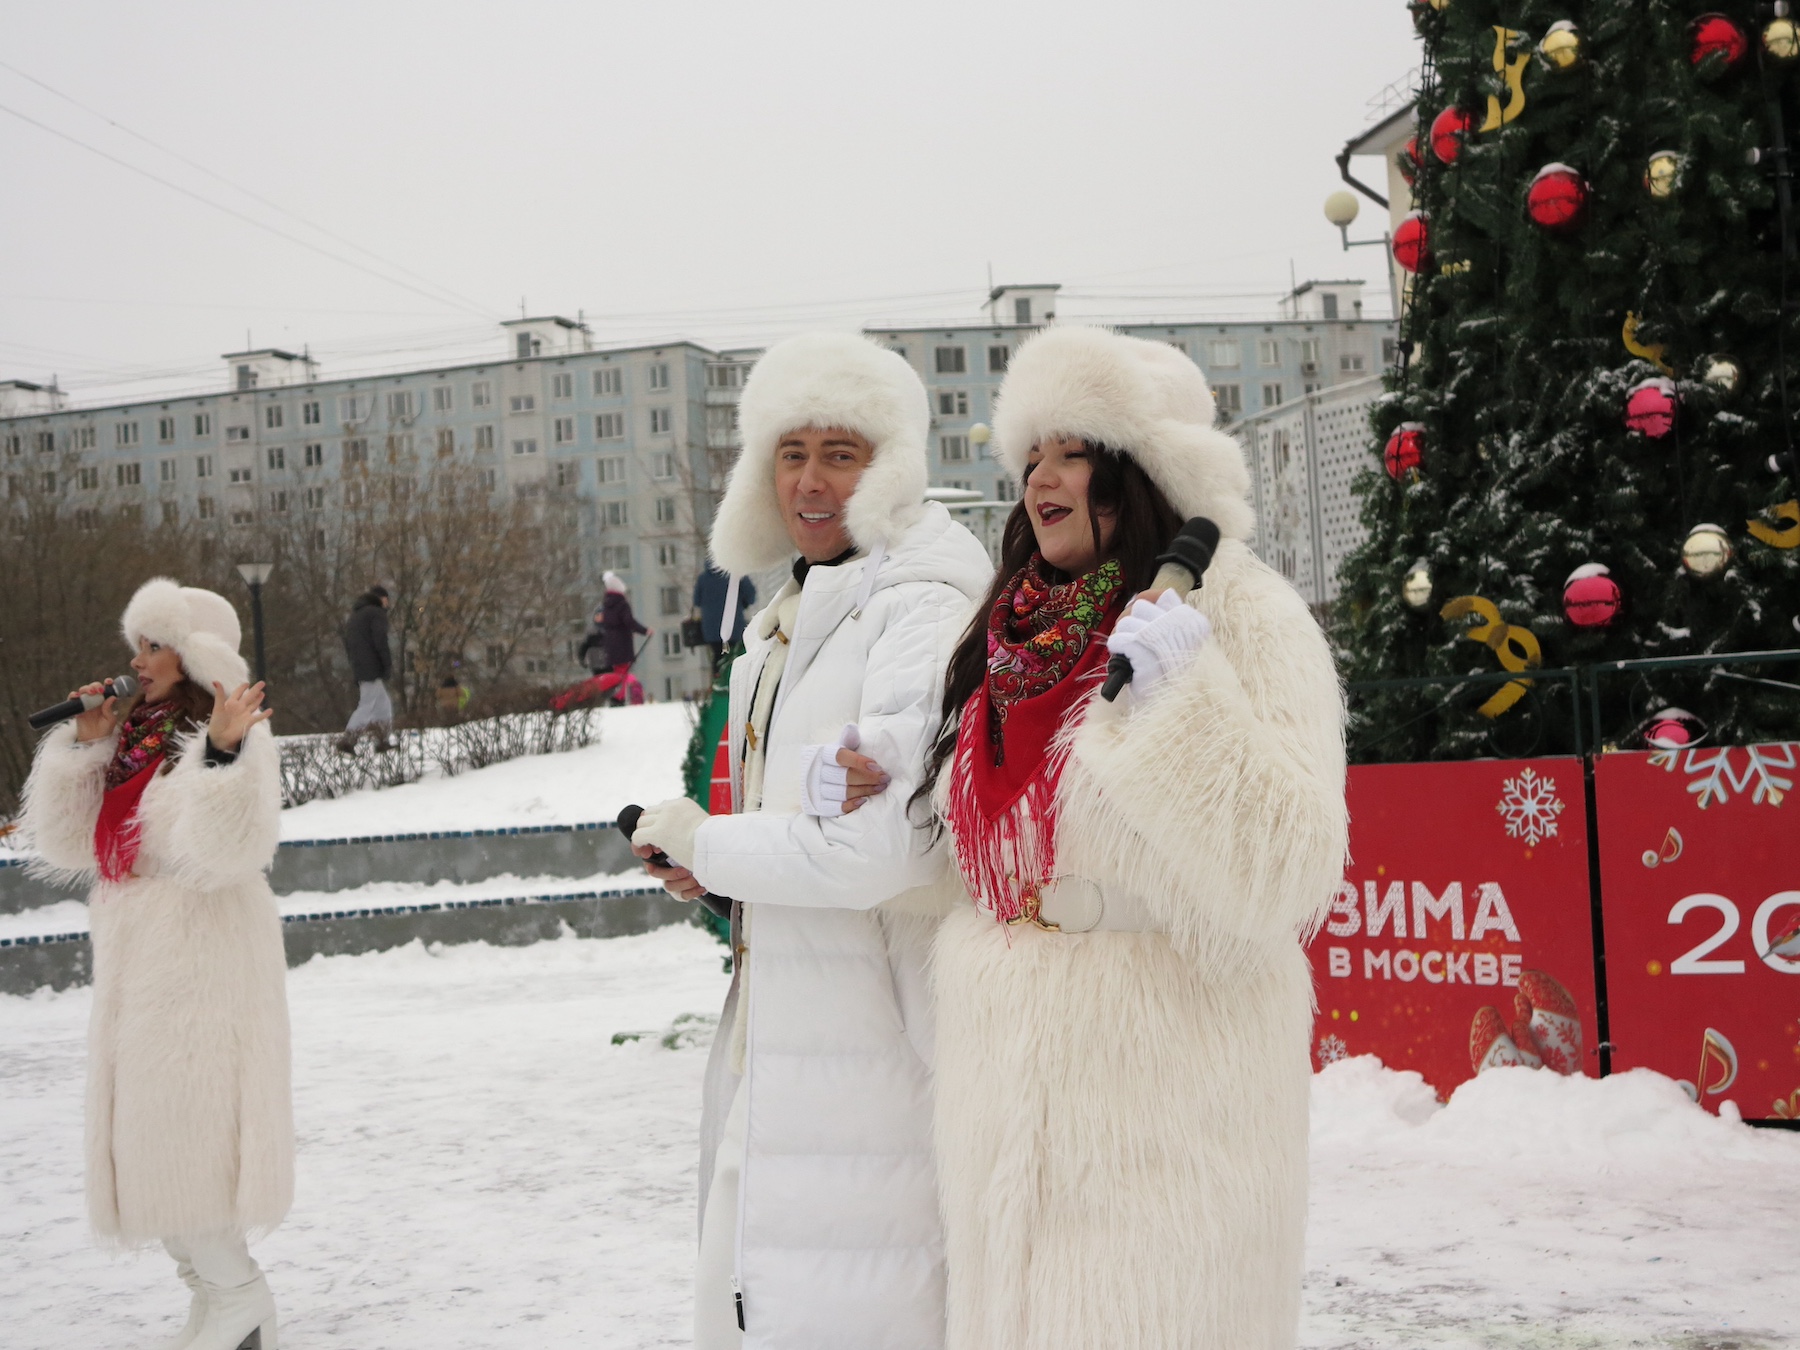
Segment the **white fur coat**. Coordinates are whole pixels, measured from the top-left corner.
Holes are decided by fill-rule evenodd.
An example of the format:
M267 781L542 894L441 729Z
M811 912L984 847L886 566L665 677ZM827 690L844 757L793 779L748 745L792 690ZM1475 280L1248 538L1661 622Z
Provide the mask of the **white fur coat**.
M949 1350L1277 1350L1295 1339L1304 1240L1311 983L1300 940L1338 884L1346 845L1341 694L1325 639L1295 592L1237 541L1226 539L1192 602L1212 619L1212 641L1141 704L1089 702L1058 791L1058 871L1143 897L1163 932L1066 935L1002 926L965 904L944 923L934 952L938 1030L936 1142L946 1230Z
M90 1028L87 1118L87 1195L93 1228L101 1237L128 1244L220 1231L253 1232L275 1227L292 1203L293 1149L285 957L279 915L263 872L273 857L279 834L279 765L273 736L262 725L250 731L234 764L207 766L204 728L185 743L170 771L151 780L140 801L141 849L131 878L119 883L94 882L89 899L94 981ZM68 879L95 878L94 831L113 739L77 744L70 723L45 735L26 786L23 821L40 870Z

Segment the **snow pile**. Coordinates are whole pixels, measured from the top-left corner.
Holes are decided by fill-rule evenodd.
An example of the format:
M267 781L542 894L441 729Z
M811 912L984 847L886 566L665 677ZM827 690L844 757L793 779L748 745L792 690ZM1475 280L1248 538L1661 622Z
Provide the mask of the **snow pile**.
M1600 1080L1522 1068L1496 1069L1462 1085L1443 1106L1417 1073L1388 1071L1370 1056L1331 1064L1313 1080L1312 1202L1303 1347L1649 1346L1727 1334L1742 1348L1800 1344L1778 1329L1795 1325L1789 1256L1800 1242L1800 1136L1750 1127L1703 1112L1667 1077L1639 1069Z
M453 777L434 774L418 782L309 802L282 812L283 840L351 838L373 835L587 823L611 820L629 802L651 803L682 794L681 767L692 728L691 711L685 703L664 703L606 710L599 723L598 744L573 751L514 759Z

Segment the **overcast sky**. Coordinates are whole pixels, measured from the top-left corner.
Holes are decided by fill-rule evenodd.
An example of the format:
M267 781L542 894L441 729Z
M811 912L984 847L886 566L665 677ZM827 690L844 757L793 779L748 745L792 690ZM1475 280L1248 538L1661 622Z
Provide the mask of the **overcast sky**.
M1418 53L1403 0L1152 0L916 3L456 3L42 3L0 0L6 40L0 51L0 377L60 382L81 400L218 386L222 353L251 345L309 346L327 375L498 355L498 321L520 312L584 314L602 344L685 336L713 345L754 345L795 328L977 317L988 280L1065 283L1064 317L1271 312L1290 275L1366 278L1371 314L1387 308L1381 250L1341 251L1320 203L1338 185L1334 153L1373 118L1372 98L1415 66ZM1380 233L1380 213L1370 206L1352 234Z

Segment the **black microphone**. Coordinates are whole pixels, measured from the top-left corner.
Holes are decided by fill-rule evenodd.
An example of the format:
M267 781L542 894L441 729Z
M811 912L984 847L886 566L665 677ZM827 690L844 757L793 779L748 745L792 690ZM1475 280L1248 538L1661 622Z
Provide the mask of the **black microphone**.
M1156 558L1159 568L1149 588L1153 593L1172 588L1184 596L1201 585L1204 572L1212 560L1220 539L1220 531L1214 522L1204 517L1194 517L1186 523L1171 541L1167 550ZM1101 690L1104 701L1112 702L1134 676L1130 659L1122 653L1114 653L1107 663L1107 678Z
M629 804L619 811L616 822L617 828L625 835L628 845L637 829L643 808L636 804ZM706 891L699 899L706 908L717 916L729 920L732 901L727 897L719 896ZM652 853L646 861L659 868L671 868L679 866L659 849Z
M28 722L33 729L40 730L98 707L109 697L127 698L139 692L139 683L134 676L127 674L104 681L103 692L79 695L29 715Z

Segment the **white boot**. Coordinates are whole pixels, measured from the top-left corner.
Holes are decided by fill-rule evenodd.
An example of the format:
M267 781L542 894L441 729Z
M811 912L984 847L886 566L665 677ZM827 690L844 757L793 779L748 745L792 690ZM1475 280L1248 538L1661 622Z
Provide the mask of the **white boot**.
M279 1350L275 1302L260 1269L250 1257L243 1236L230 1233L189 1242L192 1263L205 1292L205 1318L195 1338L188 1344L188 1350Z
M189 1258L187 1247L178 1240L167 1240L164 1244L167 1251L177 1262L177 1274L192 1292L187 1320L182 1329L173 1336L158 1343L158 1350L184 1350L191 1345L203 1324L206 1306L205 1291Z

